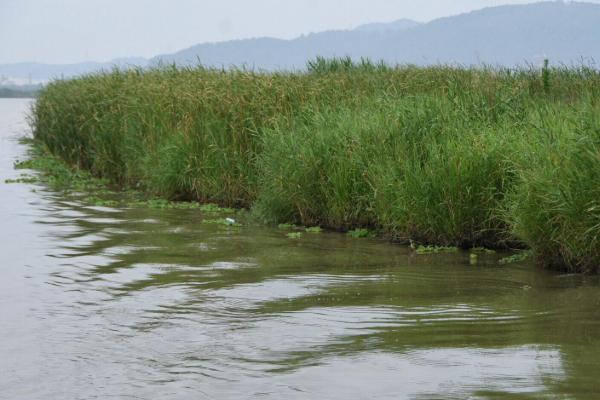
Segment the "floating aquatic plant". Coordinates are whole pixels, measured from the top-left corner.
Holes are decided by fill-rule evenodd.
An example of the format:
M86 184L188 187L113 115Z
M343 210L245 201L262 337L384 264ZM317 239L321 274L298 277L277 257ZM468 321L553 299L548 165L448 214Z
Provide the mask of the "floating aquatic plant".
M504 265L522 262L526 260L532 256L532 255L531 251L521 251L519 252L514 254L510 256L505 257L499 260L499 264Z
M448 253L455 253L459 251L460 250L456 247L448 246L426 246L420 245L414 250L418 254L425 254Z
M203 221L204 224L223 225L223 226L236 227L240 227L243 225L233 219L229 218L221 218L219 219L208 219Z
M296 229L297 227L296 225L287 223L283 223L278 225L278 228L283 230Z
M308 233L321 233L323 229L317 226L315 227L309 227L305 228L305 231Z
M347 232L347 235L352 237L355 238L365 238L374 237L376 236L375 232L371 231L367 229L356 229Z

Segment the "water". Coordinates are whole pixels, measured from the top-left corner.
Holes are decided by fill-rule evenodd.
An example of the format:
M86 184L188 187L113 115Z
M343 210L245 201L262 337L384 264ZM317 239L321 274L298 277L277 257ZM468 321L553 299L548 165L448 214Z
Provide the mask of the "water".
M23 114L29 101L0 99L0 399L332 399L600 399L600 282L597 276L559 275L528 265L500 267L497 262L500 255L482 255L478 266L469 266L469 254L415 256L409 249L370 239L353 239L336 233L306 234L299 241L287 238L283 230L255 227L236 229L200 223L204 217L198 210L163 210L90 207L80 199L86 195L55 192L39 184L4 184L5 179L18 177L12 162L23 158L27 148L16 141L26 130Z

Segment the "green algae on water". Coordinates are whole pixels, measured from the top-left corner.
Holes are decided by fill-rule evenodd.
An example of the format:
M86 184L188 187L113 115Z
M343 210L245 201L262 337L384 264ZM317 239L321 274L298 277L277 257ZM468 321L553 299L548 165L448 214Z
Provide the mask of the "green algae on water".
M121 204L119 201L101 198L96 196L85 197L84 202L100 207L113 207L118 206Z
M231 227L240 227L243 225L231 218L220 218L218 219L211 219L203 220L203 223L206 224L219 225Z
M416 253L421 255L424 254L449 253L455 253L459 251L458 247L448 246L427 246L419 245L415 250Z
M528 259L532 256L532 252L527 250L525 251L521 251L517 253L510 256L505 257L499 260L499 264L501 265L505 265L517 263L522 262Z
M316 226L314 227L309 227L305 228L305 232L310 233L322 233L322 231L323 231L321 227Z
M19 183L30 184L42 182L40 178L32 175L21 175L17 178L13 179L6 179L5 178L4 183L9 184L14 184Z
M356 229L347 232L347 235L353 238L372 238L376 236L376 233L367 229Z
M299 228L296 225L288 223L282 223L278 225L278 228L283 230L287 230Z

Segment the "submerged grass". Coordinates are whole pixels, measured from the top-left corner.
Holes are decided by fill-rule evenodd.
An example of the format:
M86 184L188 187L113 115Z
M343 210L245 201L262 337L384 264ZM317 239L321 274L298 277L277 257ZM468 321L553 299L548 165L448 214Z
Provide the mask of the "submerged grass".
M166 209L187 200L196 207L208 202L228 207L247 207L264 222L320 227L353 232L352 236L375 230L403 243L413 240L426 246L473 248L530 247L538 263L572 271L597 271L600 264L600 113L600 72L590 68L494 69L391 67L364 61L317 59L309 64L308 72L276 73L200 68L114 71L48 84L40 94L31 115L35 140L72 165L97 177L165 199L155 203Z

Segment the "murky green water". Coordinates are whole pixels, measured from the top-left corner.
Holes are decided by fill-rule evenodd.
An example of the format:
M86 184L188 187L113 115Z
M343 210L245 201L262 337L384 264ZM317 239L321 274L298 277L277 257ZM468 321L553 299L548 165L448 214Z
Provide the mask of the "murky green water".
M6 399L339 399L475 399L600 398L600 284L598 277L553 274L528 265L499 267L497 255L484 255L477 266L469 266L469 254L415 256L409 249L370 239L353 239L336 233L306 234L299 240L288 239L283 230L255 227L233 228L202 224L203 214L196 210L117 209L87 206L82 200L84 194L60 194L40 185L3 183L19 174L11 165L27 151L16 140L27 129L22 116L27 100L0 100L0 399Z

